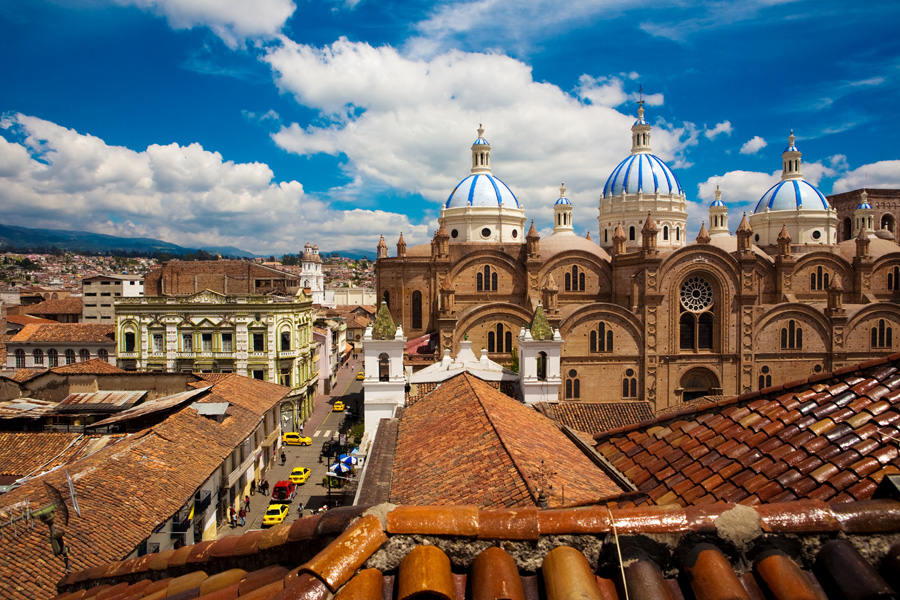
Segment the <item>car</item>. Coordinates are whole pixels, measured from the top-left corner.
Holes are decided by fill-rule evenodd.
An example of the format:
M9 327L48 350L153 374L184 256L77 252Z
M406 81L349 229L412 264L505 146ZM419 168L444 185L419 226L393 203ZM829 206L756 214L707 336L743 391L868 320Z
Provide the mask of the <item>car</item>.
M337 441L327 440L323 442L320 454L325 455L331 455L336 453L338 449L339 445Z
M282 437L282 443L288 445L311 445L311 438L294 432L285 432Z
M361 370L357 372L356 377L357 380L364 380L365 376L365 374L363 370Z
M342 412L345 410L345 406L343 402L341 401L336 401L333 406L333 411L336 412Z
M273 488L272 495L273 502L290 503L294 498L296 491L296 484L287 480L284 480L277 482Z
M292 470L289 476L289 480L293 483L298 484L303 484L307 481L311 474L310 468L302 467L297 467Z
M265 527L269 527L280 524L283 522L289 511L289 506L281 503L271 503L263 517L262 526Z

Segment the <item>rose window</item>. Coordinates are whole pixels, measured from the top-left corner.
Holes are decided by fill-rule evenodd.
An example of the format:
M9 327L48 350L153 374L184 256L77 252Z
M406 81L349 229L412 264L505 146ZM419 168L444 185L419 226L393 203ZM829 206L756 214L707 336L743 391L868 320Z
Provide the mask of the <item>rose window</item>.
M680 297L682 306L687 310L693 312L699 312L705 309L711 305L713 297L711 285L703 278L697 276L686 279L681 287Z

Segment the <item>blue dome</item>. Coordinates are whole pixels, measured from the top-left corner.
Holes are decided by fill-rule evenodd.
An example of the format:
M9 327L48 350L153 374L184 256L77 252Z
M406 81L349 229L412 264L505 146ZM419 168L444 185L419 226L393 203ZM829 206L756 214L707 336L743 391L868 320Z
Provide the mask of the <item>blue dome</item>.
M871 210L872 208L871 204L867 202L863 202L856 207L856 210Z
M715 200L710 204L710 208L715 207L726 207L726 205L722 200L718 199L716 200Z
M805 180L797 178L782 180L767 191L762 197L755 208L754 213L761 213L768 209L772 211L789 210L826 210L830 208L827 200L819 190Z
M571 205L571 202L566 198L565 197L561 197L556 201L555 205Z
M645 194L652 194L658 192L662 194L684 194L681 184L668 166L660 159L653 154L645 153L637 153L626 158L615 168L604 186L603 197L608 197L621 194L623 190L628 194L636 194L640 191Z
M482 137L478 137L473 144L474 145L490 145L488 141L484 138Z
M465 178L456 186L445 204L445 208L453 208L469 206L486 207L496 207L503 204L509 207L520 208L516 197L506 184L499 179L490 174L473 174Z

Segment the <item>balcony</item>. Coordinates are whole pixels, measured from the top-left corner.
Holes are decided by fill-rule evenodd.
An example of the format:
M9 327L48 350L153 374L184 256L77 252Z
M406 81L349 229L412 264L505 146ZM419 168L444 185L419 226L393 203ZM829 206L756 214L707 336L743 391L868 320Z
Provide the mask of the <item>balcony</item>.
M139 352L133 351L129 352L118 352L118 358L123 359L137 359L140 357Z
M212 492L208 491L199 492L195 495L194 504L194 509L195 515L202 515L205 510L211 505Z
M278 352L278 359L291 358L295 358L297 355L297 350L285 350Z
M195 358L196 354L195 352L191 351L187 352L185 351L181 351L177 353L177 358L182 359L191 359Z
M172 534L174 535L183 533L189 530L192 522L187 511L181 511L175 515L172 520Z

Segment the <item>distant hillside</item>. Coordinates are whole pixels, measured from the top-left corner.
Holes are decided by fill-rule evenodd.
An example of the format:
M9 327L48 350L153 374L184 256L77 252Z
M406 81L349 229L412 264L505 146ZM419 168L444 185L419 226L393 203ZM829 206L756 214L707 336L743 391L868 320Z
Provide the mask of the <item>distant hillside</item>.
M332 256L332 254L351 259L356 260L366 259L372 261L376 259L378 253L374 250L363 250L356 249L352 250L339 250L325 253Z
M128 253L133 252L142 254L167 253L178 256L190 253L196 253L199 249L182 247L165 241L148 238L129 238L79 231L36 229L0 224L0 250L5 251L44 249L56 249L72 252L97 253ZM232 247L212 247L201 249L207 252L225 256L248 257L252 258L257 255Z

